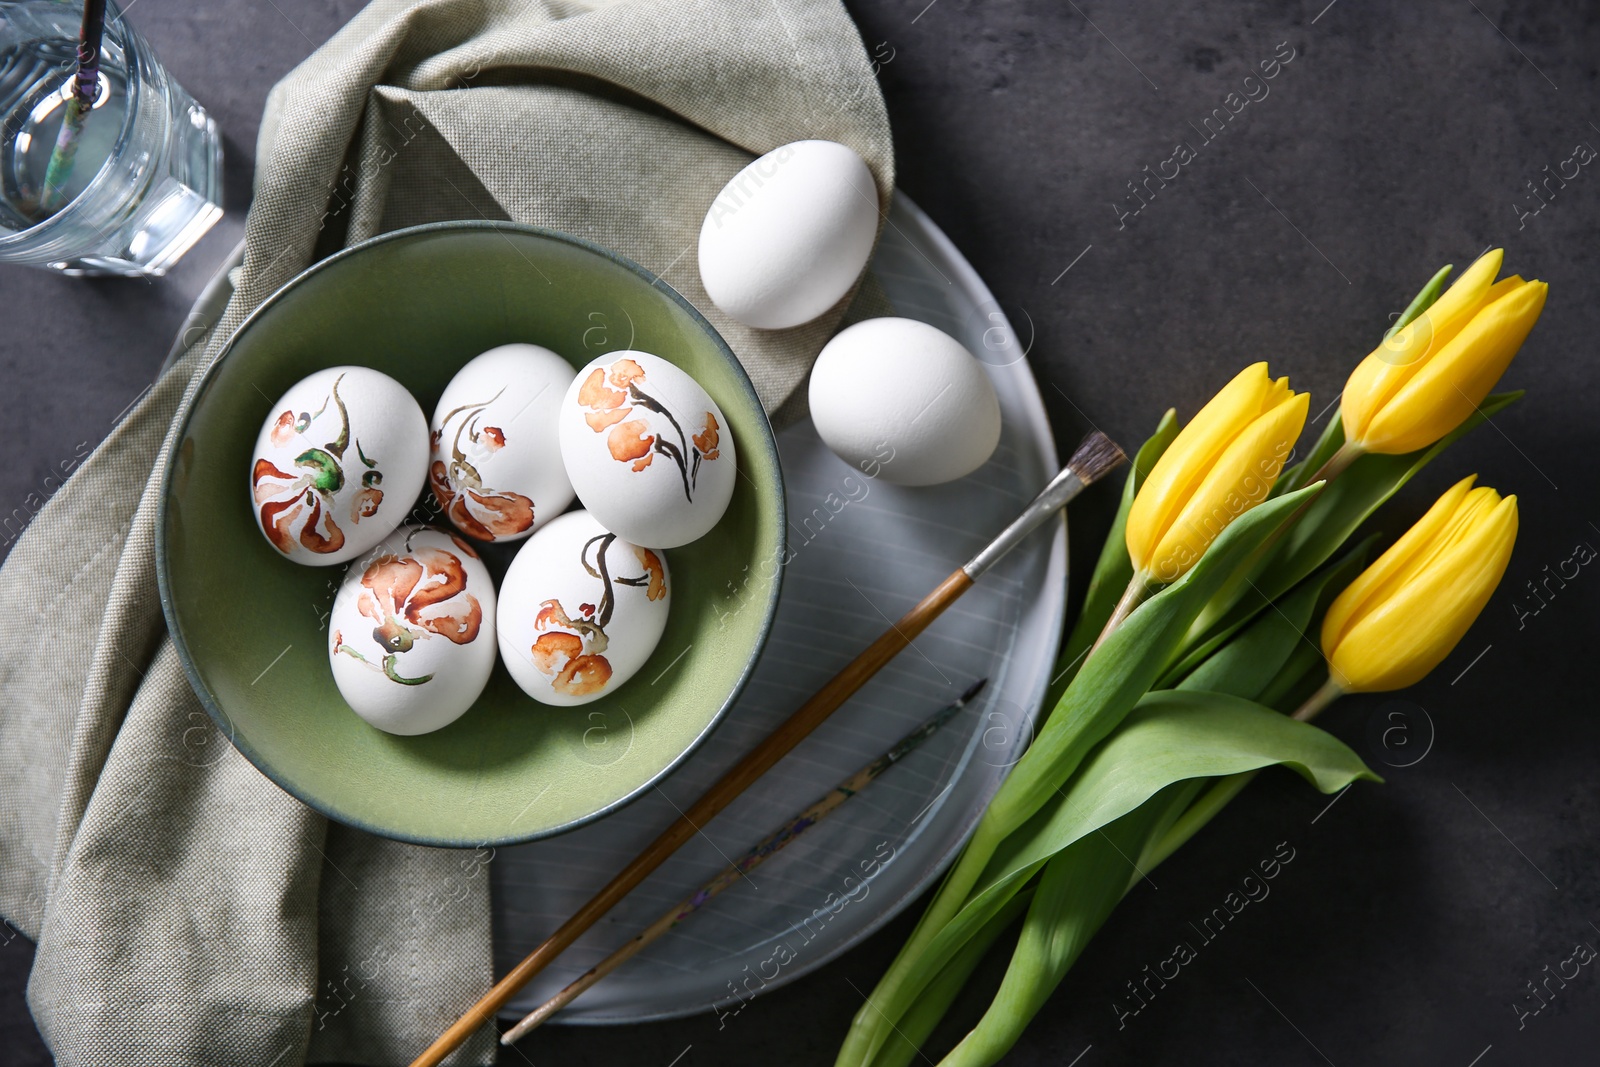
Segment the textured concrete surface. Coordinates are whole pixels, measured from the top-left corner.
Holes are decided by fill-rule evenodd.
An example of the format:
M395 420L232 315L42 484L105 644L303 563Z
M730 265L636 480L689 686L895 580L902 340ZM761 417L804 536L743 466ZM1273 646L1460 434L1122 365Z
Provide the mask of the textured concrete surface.
M1590 689L1600 578L1586 567L1529 595L1583 543L1600 546L1595 414L1600 307L1594 288L1600 173L1568 161L1600 147L1595 88L1600 22L1591 4L1477 0L1418 3L978 3L958 0L851 0L890 102L903 185L967 253L1033 344L1032 359L1062 441L1094 426L1137 442L1169 403L1186 415L1243 363L1265 357L1324 405L1413 290L1443 261L1462 266L1491 243L1506 245L1511 269L1552 283L1547 313L1507 379L1532 393L1419 477L1383 521L1393 532L1466 471L1521 498L1523 532L1506 581L1477 627L1435 677L1404 695L1346 700L1325 721L1387 775L1387 785L1357 787L1331 805L1288 774L1269 774L1124 903L1008 1061L1091 1067L1142 1064L1557 1064L1593 1062L1600 1033L1600 985L1588 966L1563 984L1552 977L1580 941L1600 945L1600 730ZM0 516L47 490L56 467L99 439L155 371L195 291L239 234L257 118L267 86L354 11L354 3L140 0L132 17L228 134L230 218L167 280L81 282L0 266L0 364L11 414L1 425ZM909 916L835 964L758 1002L720 1032L714 1017L617 1030L550 1029L503 1059L510 1064L827 1064L848 1021L909 926ZM46 1063L21 999L31 951L19 936L0 947L0 1041L11 1064ZM1194 929L1280 843L1294 855L1269 888L1209 942ZM1076 512L1074 559L1083 574L1110 512L1111 493L1098 493ZM1196 954L1162 985L1147 980L1181 942ZM948 1022L948 1043L983 1007L977 989Z

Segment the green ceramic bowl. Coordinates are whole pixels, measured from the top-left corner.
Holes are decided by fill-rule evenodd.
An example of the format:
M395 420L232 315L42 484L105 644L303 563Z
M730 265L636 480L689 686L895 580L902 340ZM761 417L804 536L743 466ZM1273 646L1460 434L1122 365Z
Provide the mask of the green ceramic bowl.
M743 368L710 324L664 282L625 258L566 235L513 224L460 222L429 225L386 234L319 262L269 299L242 325L199 388L165 472L156 550L161 597L169 628L195 691L224 734L267 776L320 813L384 836L428 845L469 846L526 841L568 830L616 809L665 776L704 739L730 707L754 666L775 612L785 527L782 480L771 428ZM579 366L604 353L633 347L658 354L685 369L710 393L730 422L742 475L727 513L709 535L668 555L675 583L667 629L651 660L619 690L585 706L551 709L522 694L501 665L473 708L446 729L413 738L389 735L368 725L345 706L329 671L326 619L343 569L303 567L281 558L260 535L248 503L247 473L255 438L271 404L299 379L325 366L360 363L383 371L408 386L427 413L461 365L488 348L517 340L544 345ZM489 551L491 571L509 561Z

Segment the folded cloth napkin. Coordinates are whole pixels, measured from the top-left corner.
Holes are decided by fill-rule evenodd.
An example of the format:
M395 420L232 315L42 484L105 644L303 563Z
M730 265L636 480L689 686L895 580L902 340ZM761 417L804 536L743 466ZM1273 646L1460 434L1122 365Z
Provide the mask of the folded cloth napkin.
M263 778L215 729L192 694L162 622L152 559L159 470L199 375L252 308L322 254L384 230L440 219L507 218L566 230L620 251L661 274L707 313L741 358L770 412L788 401L846 307L793 331L750 331L715 312L699 283L695 247L701 217L718 188L754 155L803 137L843 141L869 161L885 206L894 180L887 121L861 39L837 0L545 0L378 0L273 89L263 122L256 189L235 293L216 329L192 338L183 355L42 511L0 571L0 596L10 623L0 630L0 912L38 944L28 1002L59 1064L190 1064L407 1063L491 983L488 854L410 847L329 823ZM483 1031L452 1062L493 1062L494 1035Z

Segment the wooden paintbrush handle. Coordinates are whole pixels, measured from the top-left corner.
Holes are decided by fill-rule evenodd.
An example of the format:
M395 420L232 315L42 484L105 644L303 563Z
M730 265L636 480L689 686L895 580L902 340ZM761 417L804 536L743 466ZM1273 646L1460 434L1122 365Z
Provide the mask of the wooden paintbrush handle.
M871 763L859 769L782 826L774 830L649 925L646 929L580 976L502 1035L501 1045L511 1044L543 1023L643 949L716 898L718 894L733 886L741 875L759 868L849 799L868 787L877 777L922 744L986 685L986 678L974 684L966 692Z
M665 934L686 914L692 910L694 898L687 898L671 911L664 914L633 939L626 943L562 990L521 1021L502 1038L502 1045L512 1041L539 1026L613 971Z
M518 990L557 957L686 842L811 733L974 583L965 570L957 570L884 632L729 771L591 899L500 981L424 1052L410 1067L433 1067L484 1024L490 1022Z

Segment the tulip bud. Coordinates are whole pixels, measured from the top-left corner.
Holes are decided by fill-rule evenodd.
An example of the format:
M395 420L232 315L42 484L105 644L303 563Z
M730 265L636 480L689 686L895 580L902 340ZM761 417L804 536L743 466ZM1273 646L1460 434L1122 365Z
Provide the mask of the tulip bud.
M1342 416L1347 444L1358 451L1392 454L1406 454L1431 445L1463 423L1491 390L1521 346L1542 310L1548 285L1514 276L1495 281L1504 253L1497 248L1481 257L1430 307L1402 329L1396 330L1353 371L1342 394Z
M1452 651L1487 603L1507 567L1518 528L1516 496L1505 497L1488 487L1472 488L1476 475L1467 477L1447 491L1417 523L1336 598L1325 615L1320 638L1333 685L1346 692L1375 692L1405 688L1422 679Z
M1268 496L1305 423L1309 394L1293 394L1286 379L1270 380L1265 361L1246 368L1203 407L1165 450L1140 488L1126 520L1126 543L1135 571L1147 583L1172 583L1199 559L1211 542L1239 515Z

